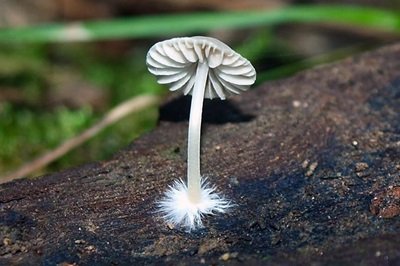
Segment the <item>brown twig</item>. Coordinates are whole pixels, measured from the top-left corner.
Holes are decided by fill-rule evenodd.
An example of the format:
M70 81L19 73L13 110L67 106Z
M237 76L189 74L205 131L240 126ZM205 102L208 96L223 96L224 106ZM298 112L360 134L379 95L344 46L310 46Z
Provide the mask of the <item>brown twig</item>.
M66 141L55 149L43 155L24 165L4 178L0 178L0 184L24 177L44 167L50 163L64 155L71 150L77 147L94 136L106 127L118 121L128 115L142 110L148 107L159 103L160 99L159 97L152 95L141 95L124 102L109 111L104 118L80 134Z

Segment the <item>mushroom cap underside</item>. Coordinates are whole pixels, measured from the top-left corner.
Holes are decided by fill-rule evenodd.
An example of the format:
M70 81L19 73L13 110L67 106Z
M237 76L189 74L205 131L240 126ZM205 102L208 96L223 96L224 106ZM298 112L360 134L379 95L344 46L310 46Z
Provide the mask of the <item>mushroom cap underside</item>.
M246 91L255 81L256 77L256 73L254 68L249 61L234 51L228 46L215 38L199 36L194 37L187 37L175 38L157 43L151 47L147 55L146 61L149 71L157 77L158 83L168 85L171 91L176 91L181 90L185 95L192 94L193 88L196 81L196 72L198 64L207 64L209 68L208 73L204 97L212 99L218 97L224 100L228 96Z

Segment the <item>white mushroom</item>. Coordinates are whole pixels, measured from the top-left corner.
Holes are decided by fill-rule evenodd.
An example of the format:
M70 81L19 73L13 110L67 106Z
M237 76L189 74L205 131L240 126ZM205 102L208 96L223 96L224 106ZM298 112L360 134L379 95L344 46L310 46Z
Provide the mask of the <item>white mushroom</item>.
M246 91L255 81L257 73L249 61L241 56L219 40L209 37L198 36L192 37L175 38L157 43L151 47L147 55L147 64L149 71L157 77L158 83L168 85L171 91L181 90L185 95L192 94L189 124L188 141L188 157L187 184L178 182L167 191L165 199L159 203L168 221L174 224L182 224L190 230L202 225L201 215L216 212L223 212L229 206L229 202L216 194L213 188L208 187L201 179L200 168L200 137L203 101L204 98L218 98L225 100L228 96ZM188 202L183 203L184 199Z

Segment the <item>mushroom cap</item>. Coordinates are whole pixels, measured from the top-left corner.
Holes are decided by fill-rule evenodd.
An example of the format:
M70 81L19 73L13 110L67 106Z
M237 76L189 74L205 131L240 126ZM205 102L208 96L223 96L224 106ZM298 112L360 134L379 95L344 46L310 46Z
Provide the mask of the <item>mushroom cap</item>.
M209 68L204 97L212 99L218 97L225 100L227 96L245 91L255 82L256 76L256 71L249 61L234 51L228 46L215 38L199 36L187 37L175 38L156 43L150 49L147 55L146 61L149 71L156 76L159 84L164 84L168 85L171 91L175 91L182 90L185 95L192 93L196 79L196 71L198 63L206 63Z

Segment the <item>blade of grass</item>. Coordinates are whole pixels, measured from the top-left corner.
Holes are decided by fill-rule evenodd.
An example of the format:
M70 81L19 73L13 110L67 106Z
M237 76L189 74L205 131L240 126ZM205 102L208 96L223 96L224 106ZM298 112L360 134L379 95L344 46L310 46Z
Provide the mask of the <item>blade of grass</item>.
M44 42L67 41L86 41L106 39L137 38L155 37L191 33L199 33L215 29L228 28L243 28L262 25L271 25L290 22L312 23L316 22L342 24L395 33L400 33L400 13L393 11L363 7L334 5L328 6L308 6L297 6L268 11L225 12L221 13L198 13L175 15L152 16L118 19L107 21L97 21L66 24L52 24L20 28L0 29L0 42Z

